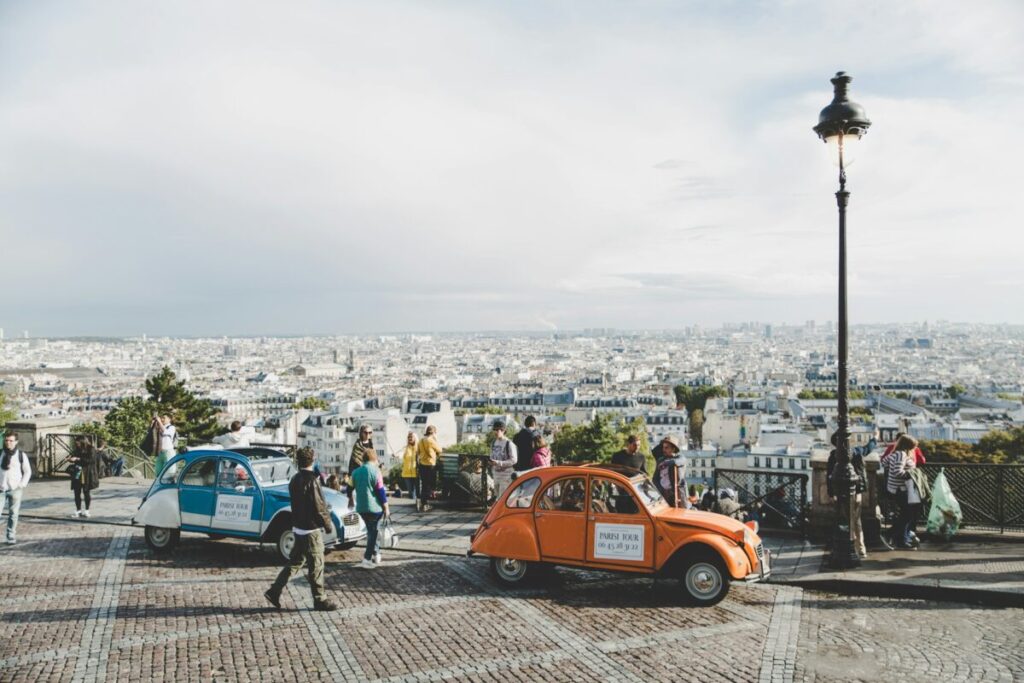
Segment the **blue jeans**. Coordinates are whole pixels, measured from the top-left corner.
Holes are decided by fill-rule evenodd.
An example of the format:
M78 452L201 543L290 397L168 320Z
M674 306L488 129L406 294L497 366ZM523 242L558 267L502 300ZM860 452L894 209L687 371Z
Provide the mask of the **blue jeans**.
M379 541L379 524L384 513L360 513L367 527L366 549L364 553L364 559L368 560L372 560L373 556L380 552Z
M24 489L17 489L4 492L4 497L2 502L0 502L0 513L2 513L3 505L8 505L8 520L6 536L8 541L16 541L16 531L22 499Z
M416 499L418 492L418 479L415 477L403 477L402 479L406 490L411 499Z

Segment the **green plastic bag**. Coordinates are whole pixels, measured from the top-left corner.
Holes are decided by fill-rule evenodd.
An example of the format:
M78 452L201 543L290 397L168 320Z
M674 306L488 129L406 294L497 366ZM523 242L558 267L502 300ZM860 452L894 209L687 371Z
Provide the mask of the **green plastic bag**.
M963 515L959 504L952 492L944 473L944 468L936 478L932 485L932 503L928 519L927 530L930 534L944 537L947 541L956 533L962 521Z

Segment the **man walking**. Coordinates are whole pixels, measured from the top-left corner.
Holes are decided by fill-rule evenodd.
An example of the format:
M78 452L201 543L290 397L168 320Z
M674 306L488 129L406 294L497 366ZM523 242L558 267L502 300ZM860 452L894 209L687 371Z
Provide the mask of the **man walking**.
M517 449L517 461L514 468L516 472L524 471L532 468L532 457L534 452L533 443L534 438L541 434L536 427L536 420L534 416L530 415L525 418L524 427L514 436L513 441Z
M308 564L308 577L314 601L314 609L320 611L335 611L338 605L326 598L323 576L324 566L324 544L321 530L329 532L332 528L331 517L322 493L320 479L313 471L314 453L312 448L305 447L296 452L296 462L300 469L288 485L291 500L293 531L295 535L295 542L288 563L281 571L272 586L264 594L268 601L280 609L280 596L288 581Z
M16 532L23 492L31 477L31 469L28 457L17 446L17 435L9 431L4 438L3 451L0 455L0 493L3 497L0 507L0 514L3 510L3 505L7 505L8 519L6 535L6 543L12 545L16 543Z

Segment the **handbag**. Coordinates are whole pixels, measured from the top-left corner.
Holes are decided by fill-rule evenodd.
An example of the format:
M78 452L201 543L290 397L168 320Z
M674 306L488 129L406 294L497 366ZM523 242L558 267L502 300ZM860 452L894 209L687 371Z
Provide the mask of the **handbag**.
M399 543L399 535L395 530L392 522L390 516L386 516L381 520L379 529L380 545L383 548L392 549L398 547Z

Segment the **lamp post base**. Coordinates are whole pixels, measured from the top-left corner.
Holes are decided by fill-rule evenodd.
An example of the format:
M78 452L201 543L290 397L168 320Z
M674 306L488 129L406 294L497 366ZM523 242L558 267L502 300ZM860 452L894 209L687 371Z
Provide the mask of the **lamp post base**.
M832 544L832 552L827 564L830 568L839 570L856 568L861 566L861 559L857 552L853 541L850 537L849 528L838 525L833 531Z

